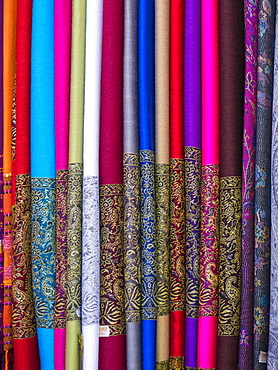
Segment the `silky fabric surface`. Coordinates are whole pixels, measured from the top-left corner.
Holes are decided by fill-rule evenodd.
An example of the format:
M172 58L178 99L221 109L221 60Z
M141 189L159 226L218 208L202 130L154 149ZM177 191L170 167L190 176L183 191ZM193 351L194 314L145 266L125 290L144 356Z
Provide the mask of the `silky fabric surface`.
M254 288L254 198L255 176L255 157L256 135L256 116L257 80L257 63L258 41L258 3L246 0L245 5L245 74L244 113L243 142L242 177L242 270L241 303L240 338L238 361L238 369L243 370L245 367L252 368L253 364L253 310Z
M269 337L268 360L267 368L270 370L275 370L278 366L278 354L277 345L278 337L277 314L277 298L278 290L277 281L278 283L277 274L278 264L277 243L278 239L277 220L278 213L277 190L278 179L277 172L278 168L277 163L277 154L278 144L277 140L278 126L277 127L278 119L278 86L277 82L278 74L278 21L277 17L278 5L276 5L276 24L275 37L274 64L273 98L272 119L272 142L271 165L271 260L270 283L270 308L269 331Z
M110 367L121 370L126 368L126 337L124 309L124 276L123 221L123 112L123 72L124 0L106 0L103 4L103 27L102 50L101 93L100 138L100 171L99 175L100 189L100 248L101 252L100 275L100 328L106 332L106 336L100 338L99 363L99 369L106 369Z
M184 137L183 130L184 126L183 95L183 85L184 57L183 53L184 43L184 10L185 2L182 0L171 1L170 12L170 367L180 369L184 367L185 335L185 252L184 246L185 240L185 215L184 169Z
M155 107L155 178L156 204L156 217L157 227L156 231L157 249L157 258L156 262L157 268L157 334L156 345L157 352L156 357L157 367L166 367L169 362L169 282L169 194L169 90L169 30L170 2L167 0L163 0L155 2Z
M31 83L31 179L32 213L32 265L33 287L40 357L41 369L54 369L54 316L55 294L55 139L54 116L54 1L46 2L39 0L33 1L32 25ZM41 281L46 281L49 289L47 293L42 288ZM48 210L42 215L43 208Z
M156 277L156 247L155 232L156 232L155 215L154 163L155 119L155 94L154 77L155 69L154 52L155 16L154 12L155 8L153 0L141 0L138 5L138 75L139 87L138 91L139 101L140 163L141 189L141 248L142 252L141 256L142 276L141 286L142 292L142 301L141 305L142 313L142 370L156 369L156 341L157 311L155 297L155 292L157 288Z
M86 18L86 0L72 2L72 23L71 46L71 60L70 113L69 136L68 181L68 190L67 205L68 209L67 240L68 253L67 256L67 297L66 320L66 370L74 369L75 370L82 368L81 349L81 288L82 240L82 190L83 168L83 135L84 113L84 89L85 67L85 40Z
M138 0L129 0L125 1L124 38L124 82L123 90L124 106L123 116L124 122L124 140L123 145L124 149L123 166L124 196L124 227L125 291L126 337L127 369L141 370L141 341L140 288L140 218L139 207L140 203L139 162L139 138L138 115L138 74L137 51L138 27Z
M83 205L82 228L82 325L83 347L83 370L96 369L98 365L99 331L99 315L100 273L99 269L100 255L99 216L99 130L100 104L100 92L102 33L102 21L103 1L100 0L92 2L87 2L86 18L87 17L86 25L85 94L84 119L84 138L83 159L84 163L83 184Z
M199 0L194 3L187 1L185 5L185 25L184 48L184 139L185 165L186 233L186 295L185 299L186 305L185 330L185 367L193 368L197 367L198 308L199 288L199 264L200 242L200 222L201 216L200 212L201 160L201 1Z
M67 255L67 214L65 205L67 200L68 150L69 123L70 93L70 66L71 60L70 56L71 46L71 1L65 0L55 0L54 5L54 37L55 79L55 124L56 146L56 180L57 184L56 201L56 220L57 224L56 235L56 284L55 307L55 318L54 337L55 369L65 369L66 324L66 293L63 280L66 273Z
M12 272L13 267L12 258L13 253L12 240L12 150L12 114L15 78L15 51L16 29L16 1L4 1L3 16L3 138L4 142L3 147L3 167L4 185L3 194L4 216L4 276L3 280L4 288L3 327L5 359L5 367L10 366L10 362L12 357L12 305Z
M275 1L269 1L266 6L265 1L259 1L259 18L258 41L258 69L257 76L258 80L257 91L257 120L256 143L255 182L255 237L254 260L254 323L254 335L253 339L254 347L254 355L253 365L255 370L266 369L267 365L266 362L261 360L261 352L268 352L269 314L269 302L270 288L269 284L270 274L270 245L271 223L270 180L271 172L271 127L272 107L273 63L274 43Z
M31 50L32 0L22 0L17 2L17 7L16 54L17 91L16 104L16 132L20 140L17 140L16 147L16 161L13 170L15 177L15 201L13 221L14 274L13 279L13 336L14 358L14 368L26 370L31 368L40 369L40 365L37 336L35 324L35 315L32 289L31 258L31 193L30 170L30 87L31 68L30 64ZM22 300L22 295L26 295L26 299Z
M219 204L219 87L218 64L218 1L214 0L203 0L202 3L202 171L201 208L202 212L201 225L200 272L199 312L198 323L198 352L197 367L208 369L216 367L217 347L217 323L218 301L218 253L219 243L218 226ZM211 276L207 276L206 271L209 266Z
M237 1L232 3L224 0L219 3L219 88L219 113L221 118L220 123L220 221L219 276L219 295L217 369L238 369L238 352L240 321L241 266L241 189L242 155L243 102L244 84L244 14L242 1ZM233 282L234 295L230 296L229 280Z

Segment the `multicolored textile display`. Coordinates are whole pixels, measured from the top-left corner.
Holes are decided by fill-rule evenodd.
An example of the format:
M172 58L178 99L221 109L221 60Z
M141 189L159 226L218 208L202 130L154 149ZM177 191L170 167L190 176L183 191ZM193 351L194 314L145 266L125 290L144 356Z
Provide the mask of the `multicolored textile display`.
M85 370L107 369L124 370L189 370L276 369L278 349L276 255L277 224L276 179L277 44L274 33L277 8L276 0L91 0L0 0L0 160L0 369Z

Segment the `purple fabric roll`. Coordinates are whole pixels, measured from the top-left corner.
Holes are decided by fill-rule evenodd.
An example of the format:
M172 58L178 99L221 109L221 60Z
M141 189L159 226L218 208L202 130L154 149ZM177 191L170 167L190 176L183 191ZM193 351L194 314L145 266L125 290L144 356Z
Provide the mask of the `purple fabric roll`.
M1 33L0 42L0 87L1 85L0 92L0 168L2 169L0 173L0 194L3 194L3 88L2 90L3 82L3 0L0 0L0 35ZM0 210L3 210L0 213L0 327L3 328L3 293L4 295L3 288L3 265L4 261L3 250L4 226L3 200L3 197L0 197ZM0 334L0 357L3 353L3 335L1 329Z
M186 317L186 324L185 322L186 330L186 340L185 353L185 357L186 367L188 368L192 368L196 367L197 361L197 342L198 324L198 320L193 318Z
M200 0L196 0L194 1L186 1L185 10L185 33L184 66L184 115L185 125L184 146L191 146L201 148L201 4Z
M186 200L186 314L185 337L185 368L197 368L197 362L198 313L199 285L199 270L198 272L200 245L200 190L201 168L201 0L196 0L193 2L187 1L185 7L185 28L184 51L184 135L185 157L185 178Z

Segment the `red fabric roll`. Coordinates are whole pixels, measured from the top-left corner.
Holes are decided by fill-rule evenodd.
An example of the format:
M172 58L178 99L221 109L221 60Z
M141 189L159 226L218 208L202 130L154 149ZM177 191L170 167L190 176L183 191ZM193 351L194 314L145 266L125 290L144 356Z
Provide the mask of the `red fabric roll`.
M125 320L124 309L123 250L123 133L123 69L124 13L124 0L104 0L103 7L103 28L101 94L100 132L100 222L101 236L100 247L101 251L100 280L101 289L100 304L100 326L105 328L108 337L100 337L99 358L99 369L125 370L126 365Z
M124 0L105 0L103 6L103 36L102 59L101 105L101 109L100 154L100 184L123 184L123 179L122 167L123 139L123 72L124 10Z
M14 339L14 369L27 370L40 370L40 364L38 348L37 337L32 337L30 338L18 339Z
M184 325L185 317L185 225L184 188L184 118L183 103L184 39L184 12L185 4L184 0L172 0L170 10L170 177L170 202L171 206L170 219L170 368L183 368L184 352L185 329Z

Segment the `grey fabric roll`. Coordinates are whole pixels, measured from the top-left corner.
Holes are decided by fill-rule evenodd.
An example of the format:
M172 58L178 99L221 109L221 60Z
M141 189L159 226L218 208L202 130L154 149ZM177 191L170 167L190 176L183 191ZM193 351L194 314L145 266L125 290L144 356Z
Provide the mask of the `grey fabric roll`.
M137 78L137 18L138 0L125 0L125 28L124 35L125 39L124 44L124 91L123 95L124 99L124 153L138 153L139 147L138 118L138 92L137 85L138 87Z

